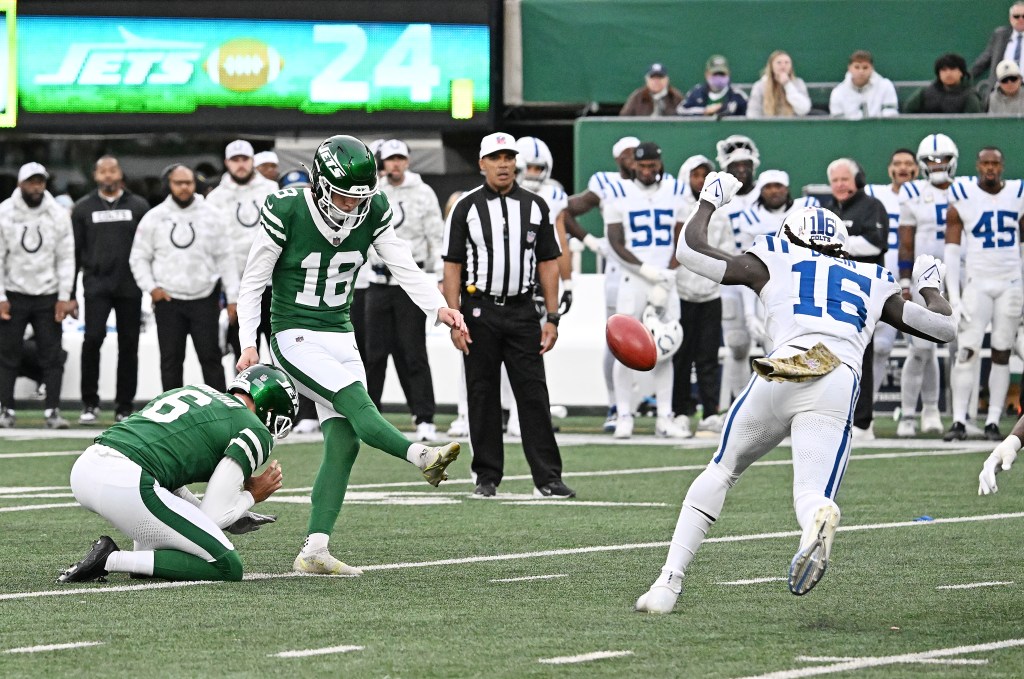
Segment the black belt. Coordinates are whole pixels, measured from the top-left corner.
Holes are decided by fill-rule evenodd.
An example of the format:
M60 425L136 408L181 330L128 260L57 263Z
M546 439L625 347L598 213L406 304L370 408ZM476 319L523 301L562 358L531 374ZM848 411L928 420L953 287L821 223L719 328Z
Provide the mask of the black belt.
M474 286L467 286L464 289L465 294L475 299L487 300L497 306L504 306L509 303L516 303L527 299L529 295L518 294L494 295L478 289Z

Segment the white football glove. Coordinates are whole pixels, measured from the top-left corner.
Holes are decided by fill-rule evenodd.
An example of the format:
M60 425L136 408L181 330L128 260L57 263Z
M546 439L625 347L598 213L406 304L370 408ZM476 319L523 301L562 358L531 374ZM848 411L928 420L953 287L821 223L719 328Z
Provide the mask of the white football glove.
M700 199L709 202L717 209L730 202L733 196L743 184L732 175L726 172L711 172L706 176L703 188L700 193Z
M649 264L640 264L639 271L639 275L652 285L655 286L667 284L674 284L676 279L676 271L673 269L665 269Z
M997 493L996 475L1001 471L1009 471L1016 457L1021 446L1021 440L1015 435L1011 435L998 445L986 460L979 476L979 486L978 495L985 495Z
M669 296L669 291L666 285L662 283L658 283L651 286L647 296L647 303L656 308L659 312L667 307Z
M942 261L930 255L925 254L917 257L914 263L912 275L912 279L916 287L916 291L920 294L922 290L929 287L941 290L943 277L944 278L946 266Z

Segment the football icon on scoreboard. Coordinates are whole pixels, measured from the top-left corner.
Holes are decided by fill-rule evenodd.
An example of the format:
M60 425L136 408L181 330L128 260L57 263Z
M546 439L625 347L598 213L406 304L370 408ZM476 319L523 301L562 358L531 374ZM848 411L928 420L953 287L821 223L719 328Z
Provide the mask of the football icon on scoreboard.
M212 51L206 61L205 68L211 80L229 90L240 92L247 92L259 89L277 78L284 63L277 50L263 42L252 38L235 38L221 45Z

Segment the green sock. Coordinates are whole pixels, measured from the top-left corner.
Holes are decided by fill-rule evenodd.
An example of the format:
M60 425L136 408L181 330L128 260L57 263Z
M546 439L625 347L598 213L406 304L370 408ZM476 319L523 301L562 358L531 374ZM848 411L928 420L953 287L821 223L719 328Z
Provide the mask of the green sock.
M154 551L154 559L153 576L170 580L208 580L212 581L233 580L241 580L242 566L236 552L227 552L216 562L208 562L201 558L178 550L163 549Z
M311 497L312 507L308 525L308 533L320 533L331 534L344 500L352 468L359 450L359 440L349 420L342 418L333 417L322 422L322 429L324 437L324 454L314 482Z
M348 419L360 440L393 456L405 460L410 444L409 440L396 428L380 415L362 384L356 382L336 392L332 400L332 405L336 411Z

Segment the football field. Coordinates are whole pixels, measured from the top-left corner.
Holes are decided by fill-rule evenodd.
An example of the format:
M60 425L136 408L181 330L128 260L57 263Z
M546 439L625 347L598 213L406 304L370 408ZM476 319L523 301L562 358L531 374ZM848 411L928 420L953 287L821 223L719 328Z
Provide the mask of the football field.
M654 426L644 420L632 442L613 445L595 417L562 420L565 481L579 493L575 501L536 500L520 444L506 440L506 477L495 500L472 499L468 448L450 470L451 480L431 489L413 467L372 449L362 449L331 545L334 555L366 571L361 578L297 576L290 566L304 538L311 486L320 458L319 436L290 437L274 451L284 470L284 488L256 510L279 515L277 523L233 539L246 569L241 583L171 583L112 575L106 583L57 586L53 579L105 533L127 549L132 544L97 516L77 506L68 487L69 468L96 430L70 430L66 438L14 429L0 443L0 676L361 677L780 677L1024 677L1024 576L1021 544L1024 531L1024 467L999 476L999 494L979 498L976 478L991 443L883 439L855 450L838 501L844 512L828 572L805 598L790 595L784 578L800 537L792 511L790 449L782 447L753 467L730 493L722 515L687 574L675 613L664 617L636 614L631 607L660 571L685 489L710 459L716 437L665 446L649 435ZM881 434L895 426L875 423Z

